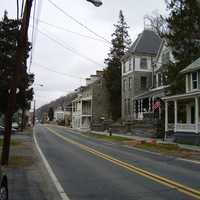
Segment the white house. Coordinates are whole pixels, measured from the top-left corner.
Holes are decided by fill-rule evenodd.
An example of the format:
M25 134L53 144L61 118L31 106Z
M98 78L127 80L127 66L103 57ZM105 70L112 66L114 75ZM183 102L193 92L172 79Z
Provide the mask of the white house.
M165 101L165 132L174 131L175 135L175 140L178 142L185 142L187 139L187 143L196 144L200 144L200 108L199 110L200 104L199 98L200 96L200 58L199 58L183 70L182 69L181 73L185 74L185 81L186 85L185 86L186 90L184 94L175 95L171 96L167 96L162 99Z

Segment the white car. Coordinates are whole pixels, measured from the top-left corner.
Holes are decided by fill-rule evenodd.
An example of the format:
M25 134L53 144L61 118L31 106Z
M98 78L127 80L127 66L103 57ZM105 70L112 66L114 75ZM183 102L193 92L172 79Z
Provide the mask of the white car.
M17 129L19 128L19 124L17 122L13 122L12 124L12 128Z

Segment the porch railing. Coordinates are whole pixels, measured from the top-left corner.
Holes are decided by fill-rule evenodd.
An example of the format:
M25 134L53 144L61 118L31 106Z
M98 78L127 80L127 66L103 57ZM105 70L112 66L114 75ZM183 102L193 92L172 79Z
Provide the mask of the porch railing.
M168 130L170 131L174 130L174 126L175 127L173 123L168 123Z
M192 132L196 130L196 128L195 124L187 123L177 123L176 126L176 131L192 131Z

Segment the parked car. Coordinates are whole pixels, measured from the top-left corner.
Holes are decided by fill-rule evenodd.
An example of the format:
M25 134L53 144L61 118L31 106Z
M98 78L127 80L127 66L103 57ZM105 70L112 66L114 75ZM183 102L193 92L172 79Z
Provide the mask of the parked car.
M0 126L0 135L3 135L5 130L4 131L4 127L2 126ZM12 132L10 133L14 134L18 131L17 130L13 128L12 127ZM0 200L1 200L1 199L0 198Z
M4 174L1 168L0 169L0 200L8 200L8 186L7 177L5 173Z
M19 128L19 124L16 122L12 122L12 128L17 129Z

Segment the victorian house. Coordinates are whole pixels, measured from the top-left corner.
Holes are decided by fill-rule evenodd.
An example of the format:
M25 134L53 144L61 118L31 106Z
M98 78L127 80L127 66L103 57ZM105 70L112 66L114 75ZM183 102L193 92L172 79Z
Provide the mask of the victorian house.
M141 34L139 34L137 38L129 50L121 60L122 66L122 121L131 121L137 119L143 119L143 112L151 111L153 103L152 96L145 96L154 85L153 77L153 67L157 57L161 43L161 39L154 31L149 29L145 29Z

